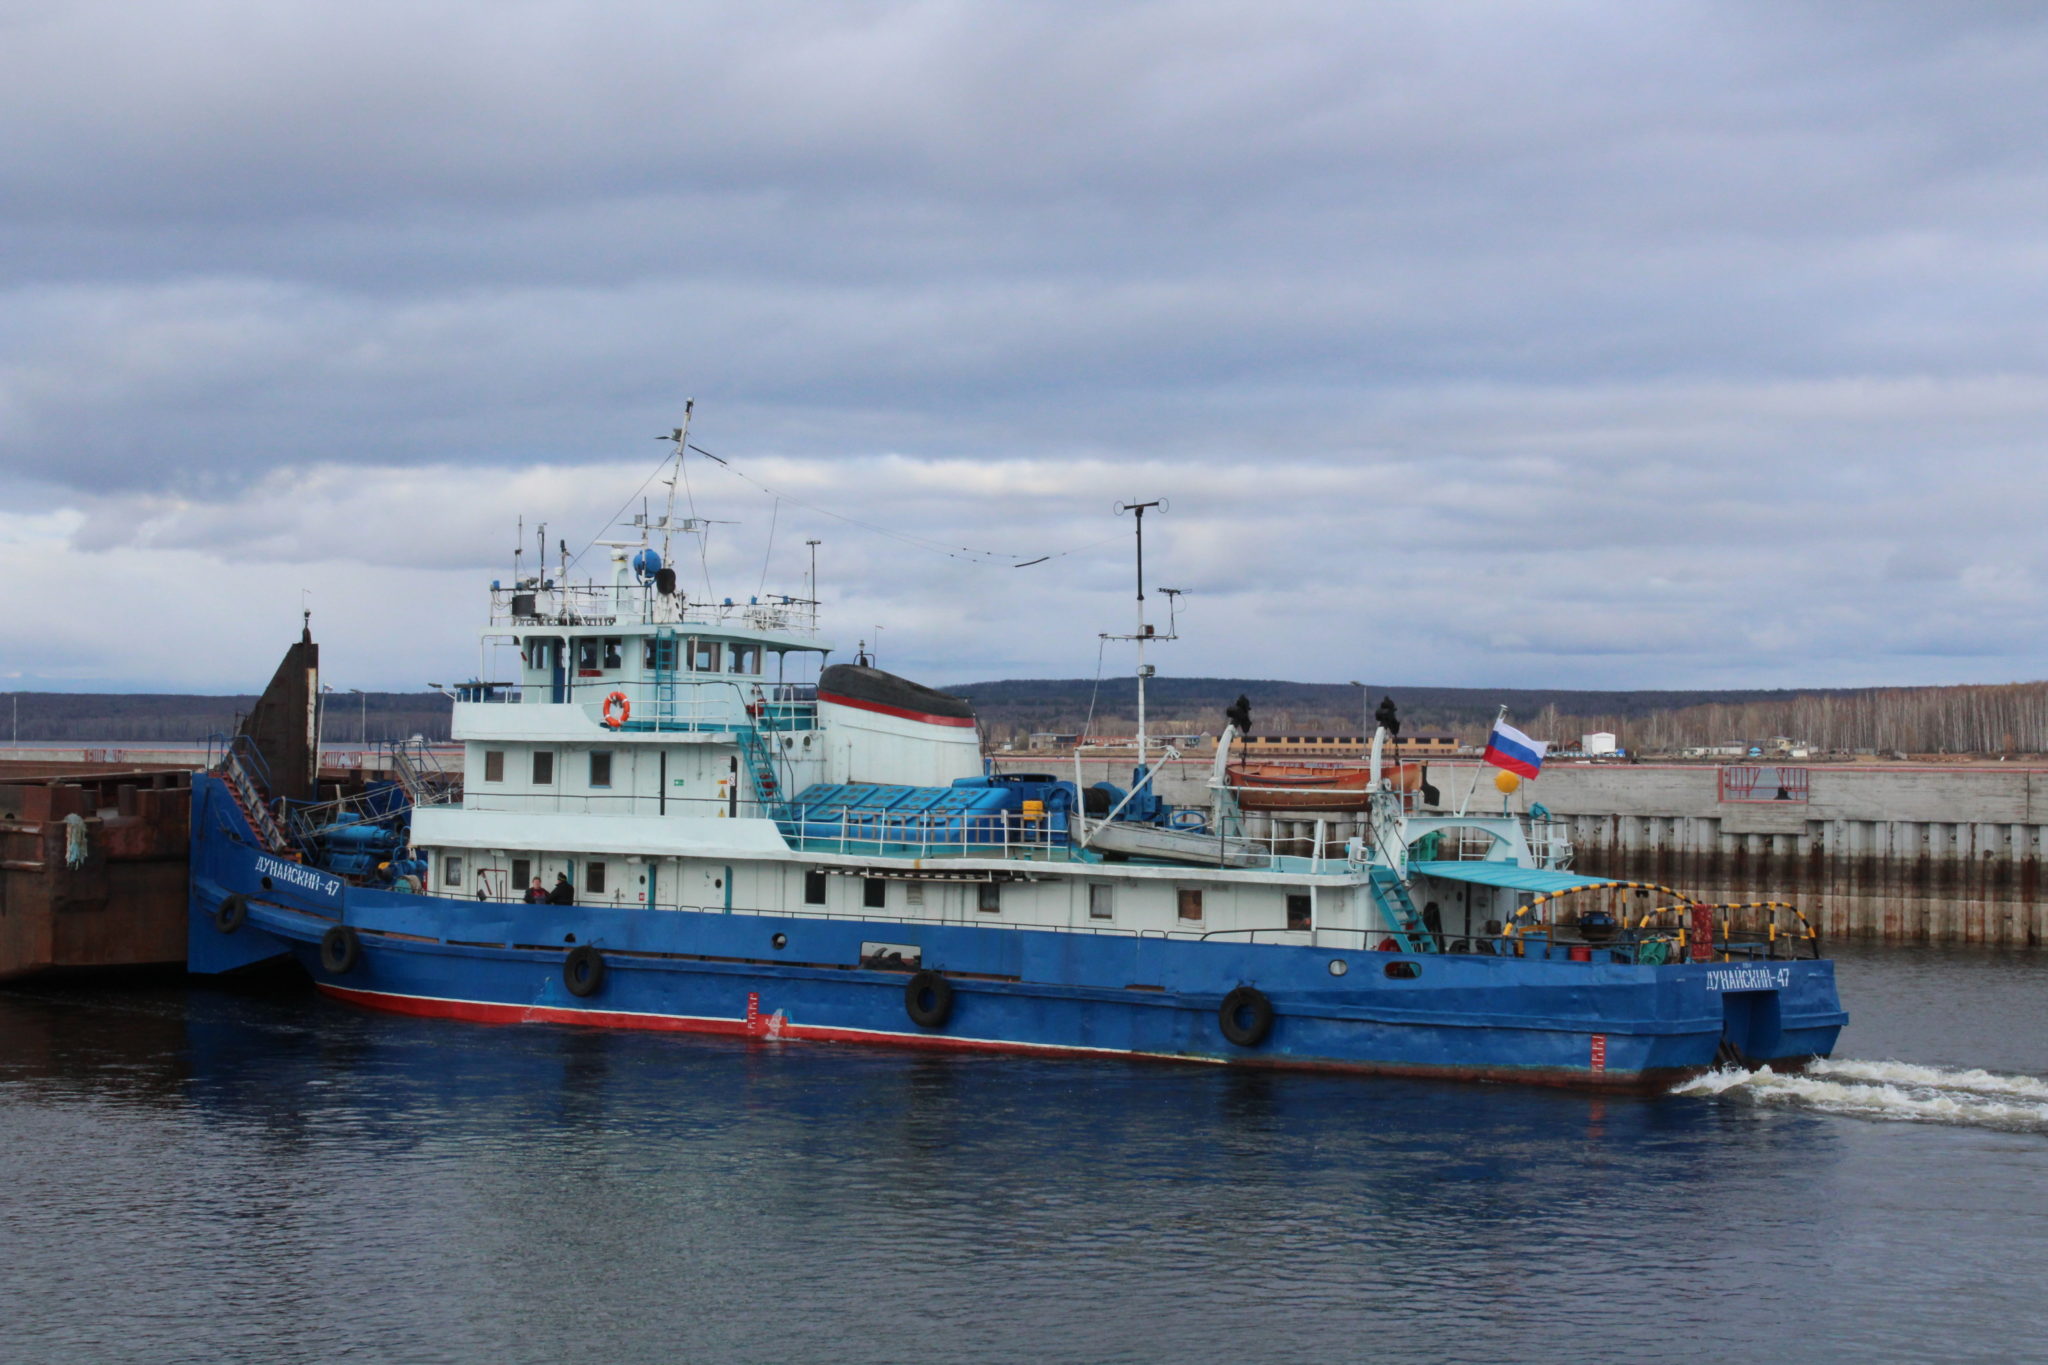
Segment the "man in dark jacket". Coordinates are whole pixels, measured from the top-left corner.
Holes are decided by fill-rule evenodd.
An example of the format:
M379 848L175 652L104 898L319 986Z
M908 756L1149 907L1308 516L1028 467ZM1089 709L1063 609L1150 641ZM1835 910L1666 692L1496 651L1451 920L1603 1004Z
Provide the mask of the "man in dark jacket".
M573 889L565 874L558 873L555 884L547 896L547 903L557 905L570 905L574 903Z

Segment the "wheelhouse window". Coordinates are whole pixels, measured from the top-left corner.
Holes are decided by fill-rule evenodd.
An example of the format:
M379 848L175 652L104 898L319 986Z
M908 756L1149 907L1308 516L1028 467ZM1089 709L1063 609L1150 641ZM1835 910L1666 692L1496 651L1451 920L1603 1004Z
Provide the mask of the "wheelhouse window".
M1111 920L1114 916L1114 887L1106 883L1089 883L1089 915L1092 920Z
M827 874L820 870L807 870L804 879L804 901L805 905L822 906L827 903Z
M744 674L759 675L762 670L762 650L759 645L735 643L729 649L729 671L734 674Z
M606 863L599 861L586 862L584 883L586 893L601 894L606 891Z
M601 672L600 664L601 656L601 641L593 636L577 639L575 653L578 676L593 676Z
M1287 926L1288 930L1309 930L1312 926L1312 899L1308 893L1289 893L1286 899Z
M609 788L612 784L612 751L604 750L592 750L589 755L589 785L593 788Z
M690 643L690 667L693 672L720 672L721 646L717 640L692 639Z
M621 637L605 637L602 642L602 669L615 671L621 669L623 655L622 650L623 642Z
M886 880L881 878L866 878L863 882L863 904L865 908L876 909L886 908L887 900L886 894L887 884Z
M1178 919L1183 922L1198 923L1202 921L1204 916L1203 890L1196 888L1179 888L1177 894L1177 907Z
M554 753L550 751L535 751L532 756L532 781L534 785L551 785L554 780Z
M483 780L487 782L500 783L504 781L505 763L505 752L501 750L487 750L484 755L484 767Z

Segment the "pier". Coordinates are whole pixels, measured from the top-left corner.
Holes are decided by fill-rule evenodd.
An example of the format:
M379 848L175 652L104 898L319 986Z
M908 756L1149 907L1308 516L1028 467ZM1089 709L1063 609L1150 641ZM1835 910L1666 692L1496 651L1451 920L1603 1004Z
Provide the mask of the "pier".
M1516 810L1538 802L1560 821L1574 851L1573 868L1593 875L1663 884L1723 904L1769 896L1793 902L1823 934L1886 941L2032 946L2048 943L2048 903L2039 876L2048 845L2048 769L1978 761L1951 765L1875 764L1754 765L1556 764L1511 799ZM1194 804L1206 799L1210 761L1190 758L1161 763L1160 791L1169 800ZM1473 784L1474 763L1432 761L1429 772L1444 809L1455 809ZM1071 778L1073 759L1039 755L998 758L1001 771L1052 771ZM1130 758L1084 760L1084 780L1129 783ZM1469 810L1499 813L1502 800L1484 769ZM1325 836L1337 840L1356 832L1346 820L1328 821ZM1313 839L1313 822L1297 822L1296 837Z

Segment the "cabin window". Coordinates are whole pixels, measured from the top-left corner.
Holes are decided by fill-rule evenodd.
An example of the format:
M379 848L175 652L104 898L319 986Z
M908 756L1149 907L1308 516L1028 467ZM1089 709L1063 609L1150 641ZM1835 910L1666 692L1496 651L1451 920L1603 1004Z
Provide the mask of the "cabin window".
M622 637L606 637L602 642L603 669L616 671L622 667Z
M589 753L589 785L593 788L609 788L612 784L612 751L594 750Z
M484 768L483 779L487 782L499 783L504 781L505 753L500 750L487 750L484 755Z
M1106 920L1113 919L1114 909L1114 886L1104 883L1090 883L1089 888L1089 915L1091 919Z
M886 909L886 880L881 878L866 878L863 882L863 904L866 909Z
M587 893L602 894L606 889L606 863L599 861L590 861L585 865L585 889Z
M656 665L655 638L646 636L643 640L642 657L642 665L644 669L651 671L655 669Z
M821 906L827 904L827 874L820 870L810 870L805 872L804 883L804 901L806 905Z
M550 751L536 751L533 753L532 780L534 785L552 785L554 778L554 753Z
M530 859L512 859L511 867L512 894L523 899L528 892L532 872Z
M718 641L710 640L692 639L690 651L690 666L693 671L702 672L718 672L720 668L721 647Z
M463 861L460 856L448 855L443 858L443 886L447 889L459 889L463 879Z
M576 640L576 664L579 675L594 675L600 671L601 641L594 637L586 637Z
M1180 888L1177 893L1178 918L1182 921L1198 923L1202 921L1204 912L1203 901L1203 890L1196 888Z
M1000 884L991 881L978 883L977 909L983 913L1000 913Z
M761 647L757 645L734 643L729 650L730 663L729 671L734 674L759 674L761 670Z
M1286 899L1287 926L1288 930L1307 930L1311 928L1312 912L1310 895L1306 893L1289 893Z

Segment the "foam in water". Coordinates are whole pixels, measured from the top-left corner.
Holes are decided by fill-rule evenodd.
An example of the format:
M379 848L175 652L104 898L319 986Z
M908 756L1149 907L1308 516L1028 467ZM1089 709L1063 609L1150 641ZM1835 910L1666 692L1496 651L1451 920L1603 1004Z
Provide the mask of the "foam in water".
M1754 1103L1793 1106L1877 1120L1933 1122L2048 1133L2048 1080L2020 1075L2004 1075L1977 1069L1951 1069L1890 1061L1873 1062L1845 1059L1815 1061L1804 1074L1778 1074L1766 1068L1754 1072L1738 1069L1716 1070L1678 1086L1677 1093L1744 1099Z

